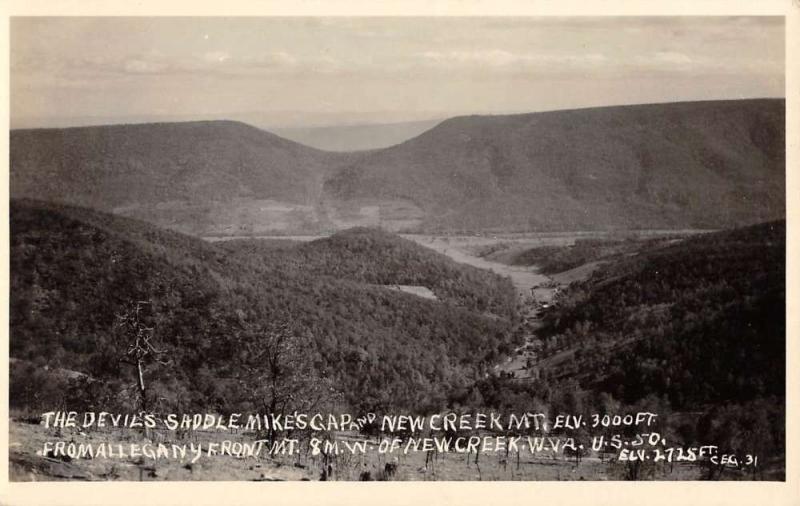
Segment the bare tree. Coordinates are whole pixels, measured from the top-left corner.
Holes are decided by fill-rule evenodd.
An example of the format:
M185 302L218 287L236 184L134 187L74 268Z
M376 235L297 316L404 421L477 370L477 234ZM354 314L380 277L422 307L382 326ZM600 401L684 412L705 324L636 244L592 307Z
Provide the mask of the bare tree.
M152 363L168 364L168 361L161 359L165 351L156 348L153 343L154 337L154 327L147 325L145 321L144 308L151 306L151 301L138 301L130 303L126 309L116 315L115 328L121 333L124 340L125 350L119 361L126 363L135 367L138 375L138 387L143 412L148 410L147 385L145 381L145 368Z
M328 381L320 376L313 366L307 346L295 335L290 323L283 321L264 324L245 323L245 338L243 344L246 351L246 362L243 366L242 385L253 403L259 406L268 413L281 414L289 414L295 411L308 413L312 410L317 409L336 396ZM271 440L277 435L271 426L267 436Z

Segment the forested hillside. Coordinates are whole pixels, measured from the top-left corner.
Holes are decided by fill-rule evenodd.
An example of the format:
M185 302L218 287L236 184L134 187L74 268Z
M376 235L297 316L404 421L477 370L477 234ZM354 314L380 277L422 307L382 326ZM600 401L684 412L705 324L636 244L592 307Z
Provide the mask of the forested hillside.
M668 236L656 238L644 239L633 237L622 239L607 239L579 238L575 240L574 244L563 246L541 246L508 252L501 249L495 252L489 252L484 256L488 259L511 265L526 266L535 266L539 272L546 274L557 274L592 262L601 261L606 262L637 254L641 250L655 247L679 240Z
M258 240L235 240L220 243L220 247L232 252L235 256L243 253L248 256L263 259L263 268L305 273L314 276L329 276L363 283L381 285L420 285L431 289L440 299L474 311L491 313L509 319L513 317L517 303L514 289L510 281L487 271L454 262L444 255L400 237L377 229L355 228L338 233L330 237L290 247L277 248Z
M317 398L355 410L378 409L440 409L448 397L462 391L496 355L509 351L510 322L507 314L502 318L481 315L467 302L484 300L494 310L486 294L499 297L504 281L474 275L465 285L459 282L460 270L448 265L430 286L447 286L447 275L459 289L450 298L459 303L431 301L345 278L271 265L258 250L232 250L132 220L84 209L31 201L11 201L11 357L21 360L12 376L12 398L17 407L53 409L53 404L68 403L72 409L110 407L130 409L135 402L135 368L125 363L127 336L115 323L118 316L130 315L138 300L148 303L141 307L142 323L153 328L159 362L147 363L146 374L152 403L160 403L161 409L234 411L265 408L257 403L267 397L257 392L266 379L278 374L288 389L312 389L293 393L294 400ZM53 382L39 382L45 366L84 373L84 385L63 391ZM281 351L278 370L269 365L269 350ZM378 272L366 257L361 259L366 271ZM373 264L382 264L382 257L374 257ZM347 241L347 235L331 241Z
M577 378L586 387L605 391L626 402L634 402L648 395L666 396L675 409L691 409L711 403L748 401L767 396L783 396L785 385L785 287L785 221L691 238L679 243L650 250L605 266L585 282L575 284L561 294L558 305L546 315L548 344L552 349L575 349L571 358L549 372L555 376Z
M534 380L522 382L504 375L494 375L479 382L470 399L498 409L518 409L533 405L546 406L554 413L617 413L624 410L659 412L658 432L673 443L686 446L709 444L718 446L719 452L760 455L759 476L784 479L786 360L785 240L786 223L781 221L702 235L678 241L634 243L639 254L613 256L587 280L573 283L557 295L555 304L545 310L543 326L537 334L536 360L530 364ZM641 479L642 473L653 472L652 464L628 463L626 479ZM575 260L563 251L538 251L537 255L553 260L551 267L563 260ZM591 243L574 256L598 255L613 244ZM719 479L724 467L704 462L706 479ZM631 248L622 242L615 247Z
M11 176L13 196L66 201L99 209L180 201L223 200L248 196L261 199L273 198L304 203L315 198L315 181L325 154L242 123L220 121L102 126L55 129L16 130L11 132Z
M421 228L444 230L586 230L652 228L726 228L781 218L784 212L784 100L738 100L607 107L513 115L455 117L400 145L381 150L347 164L326 181L325 192L345 200L372 197L409 199L426 211L426 218Z
M78 205L140 219L162 227L197 235L259 233L261 223L269 230L319 230L324 220L317 213L324 173L351 155L328 153L307 147L245 124L231 121L198 122L122 125L53 129L13 130L10 139L10 188L12 198L30 198Z

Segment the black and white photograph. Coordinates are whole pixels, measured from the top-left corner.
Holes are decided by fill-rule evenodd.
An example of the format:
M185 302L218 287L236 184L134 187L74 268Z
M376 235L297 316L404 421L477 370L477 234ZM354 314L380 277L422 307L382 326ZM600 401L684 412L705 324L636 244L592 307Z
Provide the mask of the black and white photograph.
M784 483L787 478L787 243L786 17L757 15L418 16L13 16L9 17L8 262L8 479L12 482L356 482L500 482L751 481Z

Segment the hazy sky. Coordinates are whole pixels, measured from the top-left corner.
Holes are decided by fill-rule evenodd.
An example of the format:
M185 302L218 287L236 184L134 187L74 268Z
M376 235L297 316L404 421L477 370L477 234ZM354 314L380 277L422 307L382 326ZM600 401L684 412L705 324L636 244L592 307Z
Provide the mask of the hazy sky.
M707 99L784 96L784 20L776 17L444 18L11 18L11 127L46 126L188 118L258 118L258 123L277 126L417 120L475 113L522 112L601 105Z

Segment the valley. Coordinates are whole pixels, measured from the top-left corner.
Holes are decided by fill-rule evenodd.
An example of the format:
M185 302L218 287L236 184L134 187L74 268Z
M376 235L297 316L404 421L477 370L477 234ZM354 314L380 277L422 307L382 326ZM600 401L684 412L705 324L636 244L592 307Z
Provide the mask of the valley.
M464 481L464 486L420 486L423 502L488 503L476 481L498 482L485 491L505 502L570 502L562 485L502 483L570 481L584 501L632 502L628 484L578 484L593 481L769 481L767 498L776 504L790 495L793 412L786 357L798 329L787 316L789 200L798 190L786 173L794 146L788 139L793 29L790 8L690 10L687 5L649 13L611 5L574 16L469 0L405 15L363 15L310 1L281 13L258 1L248 16L220 14L151 16L60 15L37 5L8 18L9 113L6 221L7 475L1 482L105 482L99 503L170 501L164 482L192 482L183 502L313 502L316 488L338 502L407 503L414 498L393 485L303 486L302 481ZM0 501L69 502L73 493L44 496L63 485L9 484ZM697 484L663 486L662 501L695 502ZM714 502L746 501L738 486L722 486ZM228 493L236 481L255 494Z
M779 100L746 100L612 107L516 115L453 117L400 144L370 151L326 153L241 123L215 121L11 131L11 383L14 473L20 479L150 479L699 479L773 479L783 476L785 375L773 365L785 359L785 237L784 102ZM709 441L725 451L764 455L764 470L717 468L706 461L690 466L638 465L576 447L539 456L417 455L396 463L383 457L341 461L305 456L259 463L210 459L200 467L155 466L136 460L114 467L56 462L29 444L62 434L43 432L38 415L56 406L83 411L182 413L298 412L431 414L483 410L581 415L646 411L664 413L662 429L679 448ZM366 426L362 431L333 431L325 437L377 443L387 434ZM147 435L87 432L68 435L78 441L135 441ZM271 431L237 435L237 441L290 435ZM157 342L144 349L138 332ZM213 434L191 435L214 443ZM124 350L140 350L133 362Z
M603 342L583 341L571 342L573 330L553 336L553 326L576 307L572 299L587 284L603 285L603 272L595 282L589 277L606 263L614 269L639 257L658 256L665 246L680 255L683 248L696 248L722 240L722 251L735 241L757 245L762 232L716 233L651 231L622 237L605 234L526 234L496 237L408 235L403 239L365 228L325 237L279 237L208 242L212 249L193 239L164 235L131 222L78 209L28 203L16 205L15 228L19 234L24 215L48 210L95 227L141 241L147 238L140 246L162 244L176 253L189 247L218 267L224 255L230 266L223 268L231 277L245 260L253 263L248 276L277 272L335 273L338 278L368 282L383 294L381 285L409 294L397 295L433 305L465 304L464 292L442 292L443 286L409 274L430 276L419 268L366 276L361 267L368 258L379 259L384 269L399 255L408 255L411 262L418 258L428 263L440 258L493 272L509 281L519 320L510 328L509 344L488 355L475 371L482 371L463 395L482 399L447 401L512 410L513 402L523 402L517 410L544 401L538 396L523 392L565 389L550 401L554 413L568 408L565 400L576 394L569 385L588 370L596 371L590 381L602 380L603 366L593 365L575 368L575 360L586 360L586 347L613 362L622 349L637 346L642 337L623 335ZM194 466L179 462L124 461L113 465L108 460L67 462L35 455L35 444L57 434L17 420L12 425L12 470L16 480L67 479L175 480L248 479L257 481L319 479L323 462L308 455L276 456L256 461L220 457L204 458ZM326 479L362 480L368 469L370 479L427 480L497 480L621 479L631 472L630 467L593 452L573 461L558 450L533 455L528 449L526 455L478 455L438 454L435 459L415 452L397 461L398 470L386 475L388 457L339 455L333 474L322 473ZM19 347L14 363L16 380L12 387L20 420L25 420L19 380L44 373L55 389L70 382L92 381L99 370L84 366L62 353L62 363L73 366L48 373L38 372L30 353ZM709 472L703 465L679 464L649 469L654 479L700 479ZM542 274L536 265L513 265L517 258L543 258L546 264L575 256L589 263L572 267L565 273ZM127 445L138 437L93 430L75 433L71 438L86 443L112 441ZM504 313L499 305L489 311L479 302L471 308L498 320ZM338 433L336 439L380 442L368 435ZM686 414L675 400L676 412L670 416L671 424L685 424ZM191 440L213 442L219 437L198 431ZM16 298L45 308L46 300L28 299L26 290ZM587 385L578 390L586 403L595 404L588 395L594 388ZM170 432L149 437L177 444ZM38 281L35 289L45 294L54 287ZM742 479L739 471L728 469L726 479ZM337 381L339 388L352 388L344 377ZM93 241L99 236L85 232L77 236ZM22 247L36 237L29 228ZM17 335L30 323L16 322ZM241 435L234 439L247 443L253 436ZM779 245L776 235L764 245ZM767 476L777 472L772 465ZM333 296L340 305L345 299ZM528 400L512 401L521 395Z
M589 239L611 239L624 237L633 238L683 237L710 232L707 230L639 230L627 232L535 232L498 234L446 235L401 233L399 236L409 240L447 256L456 262L493 272L510 279L523 299L533 291L537 296L537 300L549 300L553 288L535 288L554 279L538 272L537 266L517 266L489 259L480 253L488 249L495 251L521 250L544 246L572 246L576 240ZM215 235L202 237L210 242L252 239L270 241L308 242L329 237L329 235ZM577 271L558 273L555 280L567 284L571 281L581 279L585 273Z

